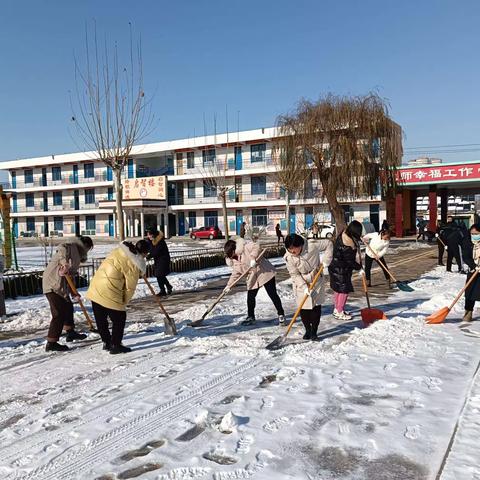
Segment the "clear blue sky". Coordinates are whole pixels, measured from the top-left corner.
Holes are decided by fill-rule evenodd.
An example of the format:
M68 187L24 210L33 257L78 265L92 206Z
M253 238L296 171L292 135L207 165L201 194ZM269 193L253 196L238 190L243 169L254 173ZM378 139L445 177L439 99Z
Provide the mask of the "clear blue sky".
M128 49L128 22L132 22L135 32L142 36L147 95L155 93L153 104L158 125L146 141L155 141L203 134L203 115L205 111L209 131L213 131L213 114L217 113L217 131L225 131L225 104L230 110L230 130L237 129L237 111L240 111L240 130L273 125L277 115L291 108L300 97L315 98L324 93L359 94L375 89L390 102L392 116L405 130L405 147L480 143L479 119L480 105L480 5L479 1L345 0L178 0L174 1L158 0L2 0L0 17L0 161L79 150L69 133L69 90L74 88L73 52L83 53L85 23L96 19L98 33ZM454 161L480 159L479 151L437 156Z

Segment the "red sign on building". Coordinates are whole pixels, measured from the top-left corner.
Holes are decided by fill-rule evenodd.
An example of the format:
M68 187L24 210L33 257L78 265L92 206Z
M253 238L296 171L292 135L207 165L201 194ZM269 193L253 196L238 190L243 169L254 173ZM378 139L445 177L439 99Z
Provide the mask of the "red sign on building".
M480 179L480 163L474 163L470 164L453 165L440 165L420 167L416 167L401 169L397 172L398 177L397 182L404 184L433 183L451 181L461 181L476 180Z

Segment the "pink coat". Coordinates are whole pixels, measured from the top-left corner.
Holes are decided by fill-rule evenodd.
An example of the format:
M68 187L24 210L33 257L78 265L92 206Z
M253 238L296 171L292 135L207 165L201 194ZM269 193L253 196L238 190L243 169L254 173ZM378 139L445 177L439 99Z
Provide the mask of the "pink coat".
M226 264L232 267L233 271L227 284L228 288L243 274L250 268L250 261L255 259L260 255L261 249L259 243L253 242L245 243L243 239L240 239L235 242L237 243L236 252L235 252L239 260L226 258ZM275 277L276 272L274 266L266 259L262 258L257 266L253 268L251 273L247 275L246 284L248 290L258 289L273 278Z

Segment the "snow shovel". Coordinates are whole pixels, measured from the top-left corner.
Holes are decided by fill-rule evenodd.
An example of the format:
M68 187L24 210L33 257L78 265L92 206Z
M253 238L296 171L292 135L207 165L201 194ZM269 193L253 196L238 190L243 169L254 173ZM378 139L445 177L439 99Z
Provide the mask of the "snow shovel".
M364 242L366 246L374 256L374 257L381 266L388 274L392 280L397 286L399 289L405 292L413 292L414 290L413 288L409 286L406 282L398 281L391 272L385 265L378 256L376 252L366 243Z
M75 296L79 298L78 302L83 313L86 319L89 329L89 331L94 333L98 333L98 331L94 326L94 324L81 299L80 295L76 287L72 277L68 274L65 274L65 277L70 289L74 296Z
M195 327L200 326L204 320L207 316L215 307L227 294L224 290L222 292L206 311L200 319L189 323L188 326ZM231 285L230 290L238 283L239 283L242 278L249 274L252 268L250 268L243 274ZM267 249L264 249L255 260L257 264L261 259L265 253Z
M363 287L367 302L368 308L364 308L360 310L362 320L364 327L367 327L373 323L378 320L386 320L387 318L385 314L382 310L375 308L371 308L369 297L367 284L365 274L362 274L362 279Z
M472 283L476 278L479 272L480 271L476 270L471 277L452 302L450 306L441 308L441 309L426 318L426 323L431 324L438 324L443 323L449 314L452 309L467 289Z
M279 336L266 346L266 349L271 350L276 350L280 348L284 345L286 338L296 320L299 315L302 308L310 295L305 294L292 319L290 322L286 331L283 335ZM324 266L323 263L309 286L309 291L311 292L315 286L323 271Z
M160 300L156 294L154 289L144 274L143 278L152 295L155 299L165 317L164 321L165 329L165 334L170 335L177 335L177 331L175 323L173 319L169 316Z
M438 233L436 233L435 236L440 243L442 244L446 251L448 251L448 247L447 246L440 237Z

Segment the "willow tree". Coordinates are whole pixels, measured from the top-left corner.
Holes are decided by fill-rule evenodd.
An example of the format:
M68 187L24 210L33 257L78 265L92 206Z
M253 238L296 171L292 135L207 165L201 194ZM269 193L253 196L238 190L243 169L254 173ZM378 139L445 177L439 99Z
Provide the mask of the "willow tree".
M372 197L380 186L383 192L396 188L396 167L401 164L402 148L402 132L400 126L390 118L387 103L374 92L364 96L346 97L330 94L315 102L301 100L293 112L279 117L277 122L278 128L277 147L293 150L296 162L314 169L322 188L322 195L326 200L337 225L337 232L345 227L344 211L341 204L352 198Z
M291 220L290 217L290 206L292 198L300 198L303 194L306 181L310 178L311 172L306 163L297 158L296 151L296 147L293 142L294 138L290 136L282 139L282 142L274 143L272 151L272 157L276 168L273 177L278 185L284 190L285 196L285 210L287 230L287 234L290 233Z
M115 194L117 223L117 236L123 241L125 237L125 229L123 215L123 196L122 175L132 151L133 146L148 134L152 125L153 117L145 96L143 80L143 61L140 41L134 46L130 27L130 40L128 52L125 56L125 60L121 63L117 43L110 48L106 44L99 49L96 28L91 38L86 30L85 45L85 61L82 66L75 58L75 95L71 96L72 118L76 131L89 155L101 161L112 170Z

